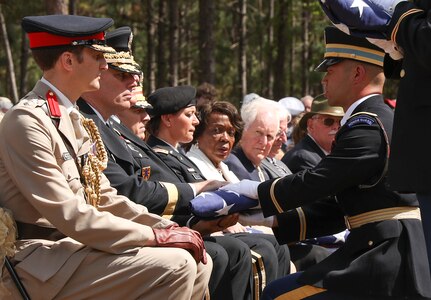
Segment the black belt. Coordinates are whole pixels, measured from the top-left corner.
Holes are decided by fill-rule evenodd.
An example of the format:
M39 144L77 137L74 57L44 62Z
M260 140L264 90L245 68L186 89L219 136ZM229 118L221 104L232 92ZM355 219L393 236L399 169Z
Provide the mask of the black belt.
M65 235L64 235L55 228L42 227L37 225L26 223L18 222L17 220L18 239L43 239L47 240L56 241L66 237Z

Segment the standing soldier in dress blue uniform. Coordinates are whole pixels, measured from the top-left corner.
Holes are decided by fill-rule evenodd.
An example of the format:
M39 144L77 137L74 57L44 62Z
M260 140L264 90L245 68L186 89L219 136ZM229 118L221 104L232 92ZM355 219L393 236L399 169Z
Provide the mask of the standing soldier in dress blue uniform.
M420 0L406 1L400 0L370 1L362 5L363 9L359 11L360 7L351 5L351 0L326 1L325 3L321 0L324 10L335 24L343 24L345 30L352 27L351 34L366 37L374 38L374 42L386 51L384 67L386 76L392 79L400 79L394 121L394 127L392 141L392 149L389 163L388 176L391 189L401 192L416 192L420 207L431 270L431 164L429 151L431 147L431 140L429 136L431 105L429 98L431 91L430 81L431 51L431 0Z
M295 226L293 221L291 227L278 229L294 233L295 228L309 229L315 233L321 228L321 235L331 234L347 227L351 231L345 243L326 259L304 271L292 275L268 285L264 292L264 299L274 299L278 297L285 299L423 299L431 297L430 274L427 262L426 249L417 198L411 194L399 194L388 189L386 174L393 117L393 112L383 101L382 91L384 83L383 66L384 52L364 39L352 37L332 26L325 29L326 46L325 59L316 70L327 72L322 81L325 93L330 105L342 106L345 111L332 151L314 168L281 178L257 184L253 182L242 182L223 187L259 199L263 213L267 217L305 205L327 196L336 195L340 209L338 214L334 211L320 211L321 217L330 216L339 223L330 231L319 223L319 215Z

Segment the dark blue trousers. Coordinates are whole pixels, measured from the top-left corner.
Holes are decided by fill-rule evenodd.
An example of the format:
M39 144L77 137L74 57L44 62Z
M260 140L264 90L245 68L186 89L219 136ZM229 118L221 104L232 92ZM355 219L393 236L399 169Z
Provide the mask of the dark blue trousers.
M431 192L426 192L428 193L417 193L417 197L419 202L421 213L422 223L424 231L425 239L427 250L428 257L430 268L430 272L431 270Z

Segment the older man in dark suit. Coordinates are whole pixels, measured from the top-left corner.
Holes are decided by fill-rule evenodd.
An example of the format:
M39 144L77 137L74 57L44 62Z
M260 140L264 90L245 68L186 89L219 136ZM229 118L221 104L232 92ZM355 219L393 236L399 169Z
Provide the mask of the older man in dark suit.
M301 119L298 125L301 129L306 130L307 134L302 140L283 156L282 160L289 168L294 173L306 169L312 168L319 163L321 159L329 153L336 134L340 126L340 121L344 114L343 108L330 106L325 98L321 97L316 97L312 103L311 111L305 114Z

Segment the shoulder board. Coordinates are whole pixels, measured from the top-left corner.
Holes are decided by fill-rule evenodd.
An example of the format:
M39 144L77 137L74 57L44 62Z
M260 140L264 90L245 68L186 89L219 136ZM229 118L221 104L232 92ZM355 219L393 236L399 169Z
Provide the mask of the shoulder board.
M153 149L156 153L160 153L168 155L168 153L169 155L171 151L165 149L159 148L153 148Z
M19 102L21 104L26 106L37 107L41 107L45 105L46 105L46 100L40 97L38 97L34 94L29 93L23 97Z
M358 125L372 125L376 123L377 121L376 119L377 115L372 113L366 112L359 112L349 117L345 125L348 127L352 127Z

